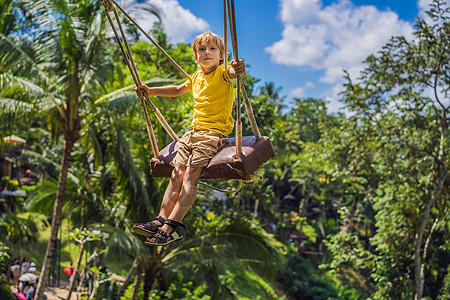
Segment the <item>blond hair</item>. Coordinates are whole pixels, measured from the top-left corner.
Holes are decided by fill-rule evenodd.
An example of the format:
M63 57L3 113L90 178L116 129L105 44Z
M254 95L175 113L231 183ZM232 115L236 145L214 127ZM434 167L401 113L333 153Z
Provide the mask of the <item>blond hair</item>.
M205 43L207 43L211 41L215 43L218 47L220 51L221 56L220 63L224 63L223 62L225 55L224 42L221 37L216 34L209 31L202 33L196 37L192 45L193 52L197 54L200 44Z

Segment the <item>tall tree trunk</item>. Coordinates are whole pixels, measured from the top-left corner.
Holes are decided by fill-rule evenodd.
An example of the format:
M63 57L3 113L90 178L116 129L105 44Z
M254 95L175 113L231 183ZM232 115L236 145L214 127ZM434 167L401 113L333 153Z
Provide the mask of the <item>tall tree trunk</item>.
M142 279L142 263L139 262L137 267L137 271L134 282L134 286L131 298L131 300L135 300L137 298L140 286Z
M145 270L144 283L144 291L143 300L147 300L152 289L153 285L156 280L156 277L159 271L158 262L153 261L149 264L148 264Z
M258 197L255 202L254 212L253 214L252 221L253 223L256 219L258 213L259 199Z
M422 268L421 251L423 241L423 237L426 226L430 217L431 208L441 192L445 181L448 175L448 171L446 171L444 166L441 166L439 174L439 180L437 185L434 191L432 196L428 198L425 207L423 215L416 234L415 244L414 251L414 267L415 283L414 300L422 300L424 278L424 274L421 272Z
M72 292L73 291L79 268L84 250L85 242L82 242L80 245L79 251L77 259L74 270L72 276L70 284L69 291L67 298L67 300L70 300Z
M117 293L117 296L120 297L124 291L127 286L127 284L126 284L129 280L131 278L132 274L137 267L139 262L137 258L136 257L128 273L122 286Z
M444 184L449 174L445 164L446 158L445 139L447 135L447 126L446 122L447 118L447 113L445 108L442 118L441 125L442 129L439 152L436 162L437 165L439 165L438 180L436 187L434 189L433 193L427 200L422 218L417 229L414 251L414 278L415 284L413 298L415 300L422 300L424 277L421 255L421 250L423 241L423 237L426 226L430 217L431 209L434 203L439 196L444 186Z
M58 231L61 223L61 211L62 201L65 193L67 177L71 159L71 153L74 143L74 139L66 139L64 148L63 159L58 183L58 187L56 195L52 220L51 231L51 236L48 242L40 277L34 299L38 300L42 300L47 282L48 281L53 258L56 247Z

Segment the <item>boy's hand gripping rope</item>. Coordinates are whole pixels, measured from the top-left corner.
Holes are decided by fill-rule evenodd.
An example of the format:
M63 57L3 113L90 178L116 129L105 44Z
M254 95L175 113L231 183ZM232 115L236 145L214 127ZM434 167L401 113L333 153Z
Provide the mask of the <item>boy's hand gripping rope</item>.
M117 12L113 4L114 3L123 12L122 8L113 0L100 0L105 8L107 17L116 38L125 61L134 80L136 87L142 86L142 82L140 78L130 49L128 44ZM178 137L164 118L157 107L152 102L147 94L143 92L143 96L139 98L143 107L146 120L146 126L154 157L159 157L160 155L153 128L150 121L145 101L147 100L157 118L174 141L178 141ZM122 40L120 38L109 12L113 12L115 18L119 29Z
M245 106L252 130L256 140L263 139L258 128L254 115L250 101L246 93L242 79L239 75L236 79L236 86L237 90L236 97L236 130L235 128L236 136L236 153L233 157L234 160L239 160L242 153L242 136L241 105L241 100L240 98L241 92L244 99ZM223 0L224 14L224 32L225 46L226 48L227 36L227 10L230 26L230 33L232 44L234 60L238 61L239 57L238 52L235 12L234 4L234 0ZM227 55L225 55L225 68L227 65Z

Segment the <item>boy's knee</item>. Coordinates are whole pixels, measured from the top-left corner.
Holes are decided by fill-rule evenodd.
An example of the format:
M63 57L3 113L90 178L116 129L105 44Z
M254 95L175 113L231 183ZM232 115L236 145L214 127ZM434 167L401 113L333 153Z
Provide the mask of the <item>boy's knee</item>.
M185 177L184 175L183 181L183 185L186 186L196 186L199 179L201 175L203 168L189 167L186 170Z
M174 168L171 175L171 179L173 179L177 181L182 181L183 178L186 171L186 168L181 168L175 167L177 168Z
M197 167L188 167L186 170L187 179L188 178L199 178L202 172L203 168Z

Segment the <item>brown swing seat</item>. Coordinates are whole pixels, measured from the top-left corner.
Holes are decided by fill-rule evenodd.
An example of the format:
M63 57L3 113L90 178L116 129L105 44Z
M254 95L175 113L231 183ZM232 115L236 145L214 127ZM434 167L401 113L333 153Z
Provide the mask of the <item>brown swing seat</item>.
M248 180L253 172L254 172L275 153L272 144L267 136L262 136L262 139L258 140L253 136L242 137L242 154L239 160L235 161L233 158L236 152L236 138L229 138L224 147L215 155L204 169L200 178L205 179L237 179ZM170 177L172 172L173 168L170 164L176 154L177 148L176 142L173 142L160 151L160 157L151 159L151 172L154 177Z
M255 171L275 153L272 144L267 136L261 136L258 129L255 118L252 111L251 104L246 94L244 85L240 76L236 78L237 95L242 94L244 98L246 111L251 125L254 136L242 137L242 121L236 122L236 129L238 141L242 140L242 147L236 147L236 138L230 138L225 145L212 159L204 169L201 178L204 179L237 179L248 180ZM116 7L141 31L143 35L155 45L179 71L183 73L188 79L192 79L127 13L115 0L100 0L105 8L108 19L120 48L120 49L137 88L142 85L134 60L115 7ZM140 97L144 111L149 139L154 154L156 158L151 159L151 170L154 177L170 177L173 169L170 163L174 157L177 151L176 142L172 142L161 151L159 151L153 129L149 119L145 100L148 101L156 117L174 140L178 140L178 137L150 99L149 95L145 94ZM234 1L228 0L227 2L233 48L234 60L238 60L235 17L234 16ZM237 96L236 103L236 119L241 120L240 108L241 104L240 97ZM114 14L122 39L120 38L110 14ZM224 6L224 36L227 37L226 30L226 9ZM241 153L237 160L233 159L237 151ZM225 41L224 49L227 49L227 40L225 37ZM225 58L225 67L228 61Z

